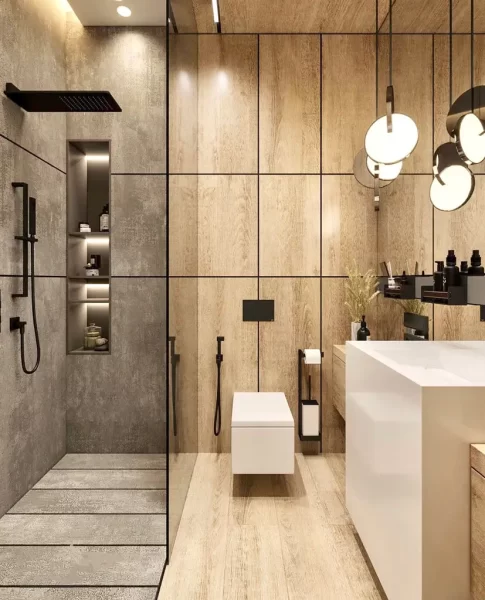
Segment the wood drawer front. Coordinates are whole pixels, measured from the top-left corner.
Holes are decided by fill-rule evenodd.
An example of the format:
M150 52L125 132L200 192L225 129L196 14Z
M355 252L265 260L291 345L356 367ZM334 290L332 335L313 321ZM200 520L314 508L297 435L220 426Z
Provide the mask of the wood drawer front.
M346 394L345 379L345 363L334 355L333 358L333 404L344 419L345 419L345 398Z
M472 598L475 600L483 600L485 597L485 478L472 468L471 471L471 518L472 584Z

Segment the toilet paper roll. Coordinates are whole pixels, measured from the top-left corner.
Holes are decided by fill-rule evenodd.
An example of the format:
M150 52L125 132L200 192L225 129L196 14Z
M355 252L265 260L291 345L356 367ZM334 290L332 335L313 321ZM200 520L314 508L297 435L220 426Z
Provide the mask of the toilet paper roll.
M304 352L304 360L305 364L321 364L322 357L321 356L321 350L319 349L305 349Z

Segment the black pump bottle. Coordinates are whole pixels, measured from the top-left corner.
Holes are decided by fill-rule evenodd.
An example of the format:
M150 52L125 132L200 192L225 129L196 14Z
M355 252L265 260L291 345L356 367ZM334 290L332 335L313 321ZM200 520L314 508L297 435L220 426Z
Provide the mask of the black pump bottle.
M449 250L446 260L446 265L444 269L443 280L443 288L445 292L451 287L460 285L460 276L458 267L456 265L456 258L454 250Z
M481 264L481 258L479 250L473 250L472 256L470 261L471 265L468 269L468 274L474 276L484 276L484 268Z
M436 263L436 270L434 273L434 291L444 291L443 282L444 261L435 261Z
M361 326L357 333L357 341L370 341L371 337L370 336L370 332L367 326L365 319L365 315L362 316Z

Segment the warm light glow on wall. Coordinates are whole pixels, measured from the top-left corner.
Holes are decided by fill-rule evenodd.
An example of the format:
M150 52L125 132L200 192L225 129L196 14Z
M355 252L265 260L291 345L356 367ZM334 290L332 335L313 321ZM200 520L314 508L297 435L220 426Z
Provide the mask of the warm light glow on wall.
M68 1L69 0L59 0L61 1L61 5L63 9L66 13L69 12L73 12L73 10Z
M98 155L92 154L94 155L86 155L86 160L89 162L109 162L109 154Z

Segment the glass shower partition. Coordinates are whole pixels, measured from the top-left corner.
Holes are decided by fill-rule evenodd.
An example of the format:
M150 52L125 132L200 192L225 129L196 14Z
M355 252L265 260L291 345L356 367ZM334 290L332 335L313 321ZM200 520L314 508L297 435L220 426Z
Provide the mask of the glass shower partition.
M198 159L197 152L198 120L198 40L194 10L191 0L172 0L168 5L169 25L167 29L167 84L168 88L167 133L167 298L168 304L167 403L168 479L168 551L169 557L174 545L198 452L198 310L197 267L198 263L197 218Z

